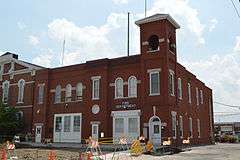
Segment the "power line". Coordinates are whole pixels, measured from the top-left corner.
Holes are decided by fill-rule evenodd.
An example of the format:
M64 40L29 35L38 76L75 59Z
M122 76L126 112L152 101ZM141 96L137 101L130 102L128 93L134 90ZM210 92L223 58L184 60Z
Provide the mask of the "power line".
M240 15L237 9L235 4L234 4L233 0L231 0L231 2L240 20Z
M213 103L217 104L229 107L233 108L237 108L240 109L240 106L235 105L231 105L219 102L216 101Z

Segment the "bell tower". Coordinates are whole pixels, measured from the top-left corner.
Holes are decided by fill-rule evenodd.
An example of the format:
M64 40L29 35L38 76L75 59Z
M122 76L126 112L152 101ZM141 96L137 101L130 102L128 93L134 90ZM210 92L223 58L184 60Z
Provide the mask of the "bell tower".
M150 57L155 55L159 56L168 54L169 52L174 55L175 55L176 58L176 29L180 28L179 24L169 15L167 14L155 14L155 15L141 19L135 22L140 28L140 38L141 54L145 56L150 56Z

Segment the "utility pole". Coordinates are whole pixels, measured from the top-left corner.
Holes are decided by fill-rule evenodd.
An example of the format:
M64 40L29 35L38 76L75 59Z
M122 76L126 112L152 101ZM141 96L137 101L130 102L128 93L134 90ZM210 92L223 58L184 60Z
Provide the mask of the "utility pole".
M130 51L129 46L129 42L130 44L129 40L129 36L130 28L129 30L130 26L130 23L129 25L130 21L129 18L130 20L130 12L128 12L128 18L127 31L127 56L129 56L129 51L130 53L129 49Z
M64 59L65 49L65 35L64 37L63 44L62 48L63 46L62 51L62 60L61 65L62 67L64 63Z
M145 19L147 16L147 0L143 0L145 1Z

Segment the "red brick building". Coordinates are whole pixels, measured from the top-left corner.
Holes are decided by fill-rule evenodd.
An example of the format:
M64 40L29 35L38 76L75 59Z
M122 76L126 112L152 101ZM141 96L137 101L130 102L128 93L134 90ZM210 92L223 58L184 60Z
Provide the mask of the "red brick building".
M213 127L212 90L177 62L176 43L176 30L181 27L176 23L172 17L166 14L157 14L135 22L140 28L140 41L141 53L136 55L111 59L102 59L91 61L81 64L51 69L42 67L19 60L16 54L6 53L0 57L0 84L2 89L0 92L3 102L20 109L25 123L24 133L30 132L34 134L36 143L42 141L46 138L52 138L54 142L79 142L89 136L96 138L105 137L113 137L115 141L124 134L130 140L143 134L157 144L161 143L164 138L171 137L173 144L180 145L183 139L190 137L191 144L206 144L210 143L212 137Z

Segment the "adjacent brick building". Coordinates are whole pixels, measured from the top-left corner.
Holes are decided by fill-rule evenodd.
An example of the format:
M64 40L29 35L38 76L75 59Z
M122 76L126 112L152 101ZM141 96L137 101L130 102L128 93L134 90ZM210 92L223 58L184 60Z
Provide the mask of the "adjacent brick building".
M81 64L57 68L45 68L19 60L16 54L6 53L0 57L1 70L0 71L0 78L1 88L0 95L5 103L20 109L22 115L25 123L24 133L30 132L34 134L36 142L40 142L47 138L52 138L54 142L79 142L89 136L92 136L97 139L101 137L113 137L115 141L120 137L124 135L130 140L142 135L149 138L156 144L160 144L164 138L171 137L173 145L180 145L183 139L190 137L191 144L206 144L211 143L213 128L212 90L177 62L176 41L176 29L181 28L170 15L164 14L157 14L135 22L140 28L140 45L141 49L140 54L136 55L111 59L102 59L91 61Z

